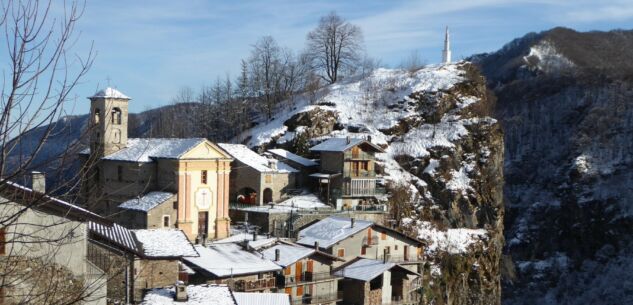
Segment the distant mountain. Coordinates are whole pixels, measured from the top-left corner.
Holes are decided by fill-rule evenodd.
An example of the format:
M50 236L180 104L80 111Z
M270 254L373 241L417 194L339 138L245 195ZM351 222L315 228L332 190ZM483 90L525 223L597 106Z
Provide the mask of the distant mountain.
M506 251L503 304L624 304L633 302L633 291L630 276L633 270L633 128L633 31L588 32L581 33L565 28L556 28L542 33L532 33L511 42L497 52L475 56L471 59L481 68L497 98L496 116L503 125L505 136Z

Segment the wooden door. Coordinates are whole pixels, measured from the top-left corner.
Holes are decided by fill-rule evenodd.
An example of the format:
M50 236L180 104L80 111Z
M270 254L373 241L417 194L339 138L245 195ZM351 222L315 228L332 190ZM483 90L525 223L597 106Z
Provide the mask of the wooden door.
M352 162L351 163L352 173L352 177L358 177L360 175L359 172L359 162L355 161L354 161Z
M314 271L314 261L310 259L309 259L307 263L307 272L313 273Z
M200 235L204 235L206 238L208 231L208 212L199 212L198 219L198 234Z
M303 265L301 261L298 261L295 265L295 278L297 282L301 281L303 270Z

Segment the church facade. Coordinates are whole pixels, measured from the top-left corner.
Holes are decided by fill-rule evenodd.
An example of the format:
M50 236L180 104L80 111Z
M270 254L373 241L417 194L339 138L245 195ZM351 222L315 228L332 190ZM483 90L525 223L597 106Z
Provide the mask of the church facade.
M101 215L120 222L125 226L132 228L181 228L190 240L225 238L229 235L229 178L232 158L222 149L204 138L128 138L128 104L131 99L115 89L107 88L88 98L91 102L90 148L83 151L80 155L85 166L82 175L82 197L89 209Z

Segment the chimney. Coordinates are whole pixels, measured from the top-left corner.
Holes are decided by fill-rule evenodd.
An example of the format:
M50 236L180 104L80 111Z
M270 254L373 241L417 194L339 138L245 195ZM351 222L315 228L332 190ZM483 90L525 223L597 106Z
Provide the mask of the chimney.
M346 138L346 143L349 144L351 143L351 138L352 137L348 136Z
M354 218L350 218L351 222L351 228L354 228L355 223L355 219Z
M178 302L184 302L188 300L188 296L186 287L183 281L177 281L175 287L176 293L174 299Z
M387 263L389 261L390 257L390 255L387 249L384 249L383 259L383 263Z
M269 167L273 170L277 170L277 160L275 159L268 159L268 163Z
M371 143L372 138L371 135L368 135L367 137L367 141Z
M275 249L275 261L279 261L280 259L280 249Z
M319 248L319 243L320 242L316 241L315 240L314 245L315 250L317 250L318 252Z
M253 230L252 240L255 241L257 240L257 230Z
M37 171L32 171L31 174L32 190L36 192L43 193L47 192L46 191L45 178L45 174L41 172Z

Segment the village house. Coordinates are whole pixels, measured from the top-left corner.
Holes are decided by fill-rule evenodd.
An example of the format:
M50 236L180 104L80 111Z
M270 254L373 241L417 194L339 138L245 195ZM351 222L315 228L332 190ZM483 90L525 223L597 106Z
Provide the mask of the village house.
M229 181L231 157L219 147L203 138L166 139L152 138L128 138L128 105L130 98L113 88L107 88L89 98L91 102L90 147L80 154L84 165L82 189L82 197L89 209L103 216L120 221L122 225L132 228L160 228L165 227L182 229L190 240L217 239L229 236Z
M0 290L0 303L5 304L42 303L46 302L65 303L76 299L83 300L83 304L98 305L105 305L107 288L106 273L87 259L90 242L87 225L88 221L97 221L106 224L110 223L98 215L62 200L46 195L44 174L34 171L32 189L6 180L0 189L0 263L5 273Z
M276 283L275 273L282 269L280 266L265 258L253 251L247 249L246 245L234 243L213 243L209 245L195 245L196 251L199 253L199 257L191 257L183 258L184 263L194 270L195 274L189 277L189 282L195 284L202 284L206 283L215 284L228 284L234 291L243 292L269 292L277 288Z
M367 140L347 137L348 138L331 138L313 147L309 150L320 155L319 172L309 175L313 178L318 179L319 194L338 209L354 209L360 206L366 206L375 201L376 196L383 194L377 184L379 180L376 173L375 154L384 152L381 148Z
M225 305L290 305L288 295L283 293L253 293L235 292L225 285L194 285L186 286L179 283L173 287L170 287L151 290L145 297L141 305L198 305L202 304Z
M298 184L305 188L310 188L314 185L316 185L314 180L309 177L310 174L317 172L319 168L319 164L315 161L298 155L281 148L277 148L275 149L269 149L266 153L273 158L285 163L298 170L299 170L300 174L296 177L299 181Z
M256 205L262 205L277 202L288 196L288 194L300 188L298 177L299 171L284 162L262 156L251 150L243 144L230 144L220 143L219 146L225 150L234 159L230 176L230 185L229 189L231 201Z
M94 222L89 222L89 228L90 236L93 241L88 248L88 260L106 271L108 280L108 299L112 302L140 302L145 292L149 289L171 285L180 279L182 271L180 260L184 257L199 256L183 231L177 229L165 230L130 230L116 224L110 225L104 225Z
M260 251L264 257L272 261L284 269L277 274L277 287L289 295L293 304L335 304L340 298L340 294L337 293L337 282L340 277L332 275L332 270L333 262L341 259L320 251L317 246L313 247L306 247L288 242L280 241L275 245Z
M339 286L342 293L342 301L338 304L349 305L361 304L366 305L396 304L401 305L412 305L420 303L419 284L420 274L404 268L397 264L385 261L362 258L359 257L337 268L334 274L343 277Z
M330 216L307 227L299 232L297 243L302 245L309 246L318 243L319 247L325 252L348 261L360 256L366 258L389 261L406 265L410 270L418 272L421 268L424 242L405 235L397 231L370 221L360 220L335 216Z

